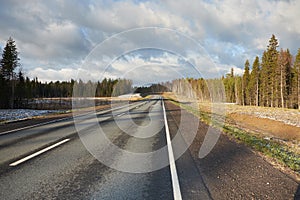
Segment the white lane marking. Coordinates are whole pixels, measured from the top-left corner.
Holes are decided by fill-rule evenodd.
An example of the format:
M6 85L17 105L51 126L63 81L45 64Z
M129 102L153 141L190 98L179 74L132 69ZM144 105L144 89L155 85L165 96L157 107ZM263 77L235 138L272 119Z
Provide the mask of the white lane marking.
M119 117L125 115L127 113L120 113L122 114L118 114L117 117Z
M24 127L20 128L7 131L3 132L0 133L0 135L4 135L9 133L16 132L21 130L33 128L35 127L49 124L54 123L65 120L70 119L72 118L66 117L64 118L63 118L55 120L50 121L37 124Z
M177 172L176 167L173 150L172 146L171 141L168 124L166 114L164 103L163 99L162 101L163 112L164 118L165 126L167 143L168 151L170 166L171 175L172 181L173 191L174 199L177 200L182 200L182 199L179 182Z
M8 165L11 166L16 166L28 160L48 151L60 145L69 141L71 139L67 138L69 139L65 139L48 147L45 148L32 154L21 159L10 164Z

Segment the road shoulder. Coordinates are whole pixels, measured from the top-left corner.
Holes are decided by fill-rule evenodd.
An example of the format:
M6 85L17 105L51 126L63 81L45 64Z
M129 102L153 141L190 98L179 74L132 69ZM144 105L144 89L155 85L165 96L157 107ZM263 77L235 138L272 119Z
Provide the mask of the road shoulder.
M198 158L199 149L204 139L208 125L201 122L199 124L197 135L189 149L192 156L199 171L200 171L205 184L210 192L213 199L266 199L293 199L294 195L297 191L299 183L286 174L275 168L258 155L254 153L251 149L242 144L239 144L231 140L224 134L221 135L215 147L205 158L201 159ZM167 101L166 106L168 117L178 124L180 123L180 115L187 115L191 118L196 117L188 112ZM184 122L184 131L189 131L190 128L188 122ZM167 110L173 110L170 112Z

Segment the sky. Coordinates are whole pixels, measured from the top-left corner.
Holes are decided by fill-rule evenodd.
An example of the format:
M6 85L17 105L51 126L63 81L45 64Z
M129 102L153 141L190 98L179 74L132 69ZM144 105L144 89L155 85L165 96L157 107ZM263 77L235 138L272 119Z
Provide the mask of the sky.
M137 84L170 80L180 77L210 78L219 77L229 72L232 67L237 74L242 74L246 58L252 63L256 56L260 56L267 47L269 39L273 33L279 40L279 48L288 48L294 56L300 46L300 22L299 17L300 1L294 0L188 0L166 0L162 1L132 0L117 0L113 1L105 0L29 0L25 1L13 0L0 0L0 48L2 49L10 36L16 41L22 69L29 78L38 77L42 82L49 81L77 79L87 79L98 80L104 77L115 78L130 78Z

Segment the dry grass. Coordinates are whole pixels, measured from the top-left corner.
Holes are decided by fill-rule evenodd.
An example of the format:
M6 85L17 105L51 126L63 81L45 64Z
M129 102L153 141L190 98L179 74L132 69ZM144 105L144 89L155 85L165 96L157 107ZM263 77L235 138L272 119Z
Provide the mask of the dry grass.
M270 139L277 140L284 143L293 148L295 152L300 153L300 111L295 109L270 108L270 107L243 106L232 104L215 104L213 105L209 102L201 102L197 101L200 112L204 112L210 114L212 113L212 107L217 105L224 108L225 110L223 113L226 119L226 123L235 126L244 130L254 132L258 136L266 139ZM177 96L172 93L166 93L163 95L167 98L178 100L180 102L190 102L195 105L195 100L188 99L183 97Z
M212 107L210 103L200 103L194 100L190 101L187 99L177 97L169 93L164 95L166 98L170 98L172 102L199 117L200 120L220 130L230 138L238 142L241 142L245 144L258 152L263 153L264 157L269 158L266 160L272 160L271 164L275 162L275 166L284 169L289 168L295 172L293 172L288 169L283 171L290 172L300 180L300 161L299 140L300 128L295 126L289 125L282 122L265 118L260 118L257 116L249 114L249 107L245 107L233 105L229 105L231 109L226 109L226 119L224 124L217 118L213 118L211 117L217 113L211 113ZM281 112L286 112L282 109L276 109L276 115L279 116ZM228 104L218 104L226 108ZM263 108L267 113L268 108ZM243 113L247 110L247 114Z

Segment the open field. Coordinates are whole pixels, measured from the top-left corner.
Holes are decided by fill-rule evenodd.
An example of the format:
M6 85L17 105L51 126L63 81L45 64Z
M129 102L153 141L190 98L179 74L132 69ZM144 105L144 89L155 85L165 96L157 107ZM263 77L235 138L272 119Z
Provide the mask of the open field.
M72 109L72 100L74 100L74 98L72 97L69 97L65 98L37 98L26 100L25 99L23 107L28 109L49 110L68 110ZM89 104L98 106L101 105L106 105L123 102L126 101L135 101L140 99L142 98L137 95L132 95L134 96L128 95L122 95L124 96L116 97L88 97L84 98L80 97L81 98L75 98L77 104L79 102L81 101L85 103L83 104Z
M238 142L242 142L257 152L263 154L261 155L273 165L292 173L299 179L300 165L300 136L299 117L299 110L273 108L269 108L250 106L240 106L232 104L226 104L220 105L225 108L224 124L220 124L217 118L212 120L211 104L208 102L200 102L176 96L170 93L166 93L164 96L173 100L173 103L179 105L200 118L200 120L219 129L230 138ZM294 172L289 171L291 168ZM198 109L194 107L198 105Z
M272 120L282 122L289 125L300 127L300 110L294 109L290 109L274 108L268 107L246 106L242 106L234 104L225 104L226 108L226 113L227 115L236 114L248 115L253 116L259 118L263 118ZM211 104L207 102L199 102L199 108L202 110L209 112L211 111Z
M250 129L254 131L260 132L268 137L274 137L286 141L295 140L300 142L300 110L294 109L268 108L267 107L247 106L243 106L232 104L228 104L226 103L221 106L225 109L224 115L225 113L226 117L226 122L239 126ZM207 113L211 113L212 107L211 102L196 102L199 107L199 111ZM189 102L193 102L193 105L195 105L195 101L194 101L180 97L180 101ZM166 94L165 97L173 99L179 99L174 95L170 94Z

